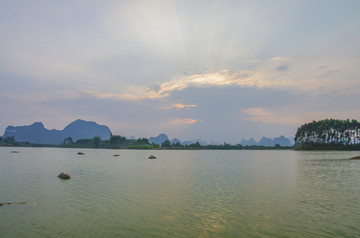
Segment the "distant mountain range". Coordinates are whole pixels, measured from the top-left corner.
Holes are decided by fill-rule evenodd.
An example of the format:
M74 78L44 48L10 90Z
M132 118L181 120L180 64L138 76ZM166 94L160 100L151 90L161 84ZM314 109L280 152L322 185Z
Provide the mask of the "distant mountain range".
M241 145L246 146L256 145L257 146L267 146L272 147L278 144L281 146L293 146L294 144L295 143L290 142L294 140L291 138L286 138L283 136L272 138L268 138L263 136L259 142L257 142L252 138L248 140L243 139L240 143ZM182 141L176 138L170 140L166 134L159 134L158 136L154 137L150 137L149 140L150 144L156 144L160 145L167 140L169 140L171 144L179 143L182 145L189 145L198 142L202 145L208 145L209 143L206 142L199 139L192 140ZM220 144L218 143L214 142L210 143L211 144Z
M257 142L252 138L248 139L250 140L244 140L246 139L241 140L240 144L244 146L249 146L253 145L262 146L270 146L272 147L278 144L281 146L292 146L295 144L291 142L294 140L291 138L286 138L283 136L272 138L274 139L268 138L263 136L259 142Z
M104 125L100 125L94 122L81 120L79 119L71 123L62 130L54 130L56 129L49 130L44 127L43 123L39 122L36 122L31 125L25 126L8 126L4 133L3 138L14 136L16 141L23 142L27 141L31 143L46 144L58 144L63 143L65 138L70 137L75 141L79 139L90 139L96 136L100 137L104 140L110 138L111 132L109 128Z
M23 142L28 141L26 142L41 144L52 144L56 145L64 142L64 138L71 137L75 143L78 139L90 139L98 135L103 140L109 139L111 135L110 129L104 125L100 125L95 122L82 120L78 119L71 123L62 130L54 130L56 129L49 130L44 127L43 123L39 122L36 122L31 125L25 126L8 126L4 133L3 138L14 136L16 141ZM257 145L258 146L270 146L272 147L278 144L282 146L293 146L293 138L286 138L283 136L272 138L262 137L258 143L252 138L248 140L243 139L240 143L243 146ZM160 145L167 140L169 140L171 144L179 143L182 145L189 145L198 142L202 145L210 145L208 143L199 139L182 141L176 138L170 140L166 134L162 133L155 137L150 137L148 140L150 144L156 144ZM210 144L217 145L220 143L212 142Z
M155 137L151 137L148 139L150 144L155 144L160 145L167 140L169 140L171 144L174 144L179 143L182 145L189 145L198 142L202 145L208 145L208 143L199 139L183 141L183 142L176 138L170 140L166 134L162 133Z

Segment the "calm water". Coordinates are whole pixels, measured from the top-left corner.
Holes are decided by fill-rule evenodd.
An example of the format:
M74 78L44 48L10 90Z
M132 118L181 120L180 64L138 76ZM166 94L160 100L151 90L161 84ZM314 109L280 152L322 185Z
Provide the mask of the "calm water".
M78 149L38 148L0 148L0 202L27 202L27 204L14 204L0 206L0 237L360 237L360 161L351 161L346 159L359 154L355 152L306 152L284 151L180 151L80 150L86 153L82 156L77 155ZM62 171L70 173L72 177L69 181L60 180L57 176ZM155 161L146 158L152 153L158 157ZM20 153L10 153L15 149ZM120 157L112 157L119 152Z

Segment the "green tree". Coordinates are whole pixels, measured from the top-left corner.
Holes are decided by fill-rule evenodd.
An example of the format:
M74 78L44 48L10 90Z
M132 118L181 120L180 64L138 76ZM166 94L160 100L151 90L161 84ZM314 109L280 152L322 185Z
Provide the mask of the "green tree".
M150 145L150 144L147 138L139 138L137 141L138 144L141 145Z
M64 139L64 145L73 145L74 143L72 137L68 137Z
M179 143L181 142L175 142L177 143L173 143L172 146L177 147L181 147L183 146Z
M16 142L15 137L13 136L8 136L10 137L6 137L4 140L4 143L11 144L15 144Z
M80 139L78 140L77 140L75 144L77 145L77 146L90 148L93 147L93 140L91 139Z
M130 144L130 143L125 137L117 135L111 135L109 143L110 143L110 148L122 148Z
M360 125L358 121L354 119L350 121L349 119L345 120L326 119L319 121L314 121L310 123L306 123L300 126L296 132L295 139L296 147L299 148L311 149L312 148L342 148L355 147L359 142L359 131Z
M196 143L193 143L189 145L189 147L194 148L201 148L201 144L197 141Z
M93 145L95 148L99 148L101 140L101 137L99 136L95 136L94 138L93 136L92 143L93 141Z
M171 145L170 141L169 140L165 140L161 145L161 147L170 147Z

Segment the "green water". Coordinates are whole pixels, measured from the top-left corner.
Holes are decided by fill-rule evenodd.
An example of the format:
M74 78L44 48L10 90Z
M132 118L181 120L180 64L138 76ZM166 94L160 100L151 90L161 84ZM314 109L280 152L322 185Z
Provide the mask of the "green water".
M353 152L307 152L285 151L150 151L128 150L100 150L90 149L82 150L86 155L77 155L78 149L42 148L0 148L0 202L28 202L24 204L6 204L0 207L0 237L360 237L360 161L352 161L347 159L359 153ZM68 172L71 176L70 180L61 180L56 176L61 172ZM151 154L157 155L157 159L153 160L146 159ZM14 149L20 153L11 153ZM112 156L119 153L120 157Z

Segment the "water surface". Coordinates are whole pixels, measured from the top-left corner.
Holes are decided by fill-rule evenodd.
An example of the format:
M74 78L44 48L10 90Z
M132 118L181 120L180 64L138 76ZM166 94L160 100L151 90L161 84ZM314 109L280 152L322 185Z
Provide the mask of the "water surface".
M84 149L85 155L77 155L78 149L44 148L0 148L0 202L28 202L24 204L7 204L0 207L0 237L360 237L360 161L352 161L347 159L359 153L353 152L307 152L285 151L156 151ZM71 180L61 180L56 176L61 172L68 172L71 176ZM146 159L151 154L155 154L158 159L152 160ZM11 153L14 149L20 153ZM113 154L121 154L115 158Z

